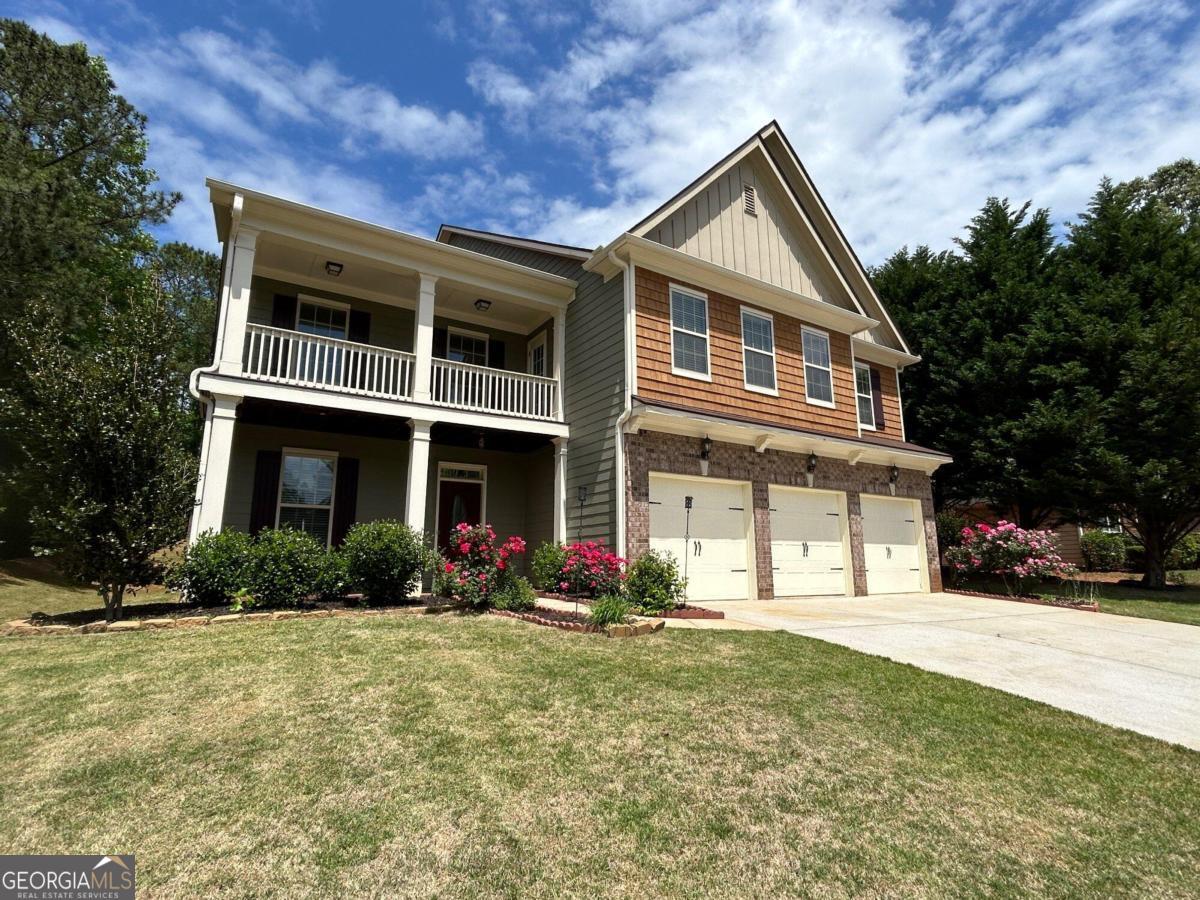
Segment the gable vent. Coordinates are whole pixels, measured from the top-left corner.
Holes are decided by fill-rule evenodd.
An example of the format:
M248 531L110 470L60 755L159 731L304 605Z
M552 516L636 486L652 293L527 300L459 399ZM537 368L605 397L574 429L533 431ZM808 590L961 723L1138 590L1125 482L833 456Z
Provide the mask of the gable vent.
M751 215L757 215L756 191L754 186L750 184L743 184L744 213Z

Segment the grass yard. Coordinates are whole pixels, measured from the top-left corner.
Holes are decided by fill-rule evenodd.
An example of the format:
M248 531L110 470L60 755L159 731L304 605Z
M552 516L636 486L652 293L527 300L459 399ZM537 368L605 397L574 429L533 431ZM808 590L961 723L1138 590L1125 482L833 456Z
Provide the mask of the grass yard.
M0 651L0 843L10 852L135 852L143 896L632 896L1178 896L1200 894L1200 755L995 691L787 634L679 630L627 641L571 635L502 618L443 615L299 621L92 637L3 639Z
M1096 580L1088 583L1094 585L1096 599L1102 612L1195 625L1200 625L1200 571L1182 572L1183 585L1173 585L1166 592ZM1003 583L998 580L972 579L964 587L968 589L1004 593ZM1071 596L1071 588L1065 584L1060 586L1044 584L1034 588L1033 592L1044 597ZM1126 578L1137 579L1137 574L1129 574Z
M95 588L77 585L64 580L45 559L19 559L0 562L0 624L19 618L26 618L33 612L43 612L50 615L92 608L103 611L103 603ZM161 603L176 596L160 587L152 587L127 595L124 602L127 607L141 603L152 602Z

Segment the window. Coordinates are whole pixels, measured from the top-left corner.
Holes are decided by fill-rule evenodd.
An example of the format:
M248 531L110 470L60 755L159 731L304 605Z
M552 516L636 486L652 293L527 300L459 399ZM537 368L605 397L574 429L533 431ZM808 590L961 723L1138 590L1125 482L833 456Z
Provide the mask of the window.
M1110 515L1101 517L1098 530L1105 533L1112 534L1122 534L1124 530L1117 515Z
M871 379L871 371L869 366L855 363L855 380L858 414L860 426L865 429L875 430L874 401Z
M765 314L743 308L741 314L744 365L744 382L747 389L774 394L777 393L773 328L773 319Z
M337 457L331 454L285 448L283 453L277 521L277 527L289 527L306 532L323 544L329 544Z
M348 308L341 304L327 303L309 300L302 300L298 303L296 330L303 333L325 337L345 340L347 336Z
M488 363L488 338L486 334L450 328L448 332L447 343L447 360L461 362L485 367Z
M543 331L533 339L528 346L527 355L527 369L529 374L543 376L547 375L546 356L546 333Z
M805 327L802 331L805 388L808 402L818 405L834 407L830 346L829 338L826 333L813 330Z
M712 380L709 371L707 297L673 286L670 292L673 372L690 377Z

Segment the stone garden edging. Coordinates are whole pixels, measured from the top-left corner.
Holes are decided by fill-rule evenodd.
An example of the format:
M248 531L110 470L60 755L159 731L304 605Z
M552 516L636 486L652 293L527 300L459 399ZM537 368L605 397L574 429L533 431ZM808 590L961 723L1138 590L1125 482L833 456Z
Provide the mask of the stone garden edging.
M548 618L538 615L537 610L522 612L492 609L488 611L494 615L517 619L542 626L580 633L605 634L609 637L634 637L660 631L664 628L665 622L661 619L638 618L634 623L605 626L595 625L584 620L568 621Z
M1081 604L1066 602L1055 602L1039 597L1027 595L1009 595L945 588L945 593L988 599L995 599L1067 609L1091 612L1099 612L1099 606L1096 602Z

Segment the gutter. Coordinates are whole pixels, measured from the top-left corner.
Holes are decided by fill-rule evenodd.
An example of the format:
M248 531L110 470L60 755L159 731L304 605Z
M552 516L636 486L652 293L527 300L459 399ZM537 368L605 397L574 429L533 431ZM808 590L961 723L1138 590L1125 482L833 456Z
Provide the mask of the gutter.
M623 407L616 423L615 469L616 473L617 546L619 555L625 556L627 552L626 541L626 515L624 437L624 428L632 415L633 380L635 373L634 341L635 337L633 314L634 308L633 287L633 272L629 264L620 259L613 250L609 250L606 257L622 272L623 286L623 324L624 378Z

